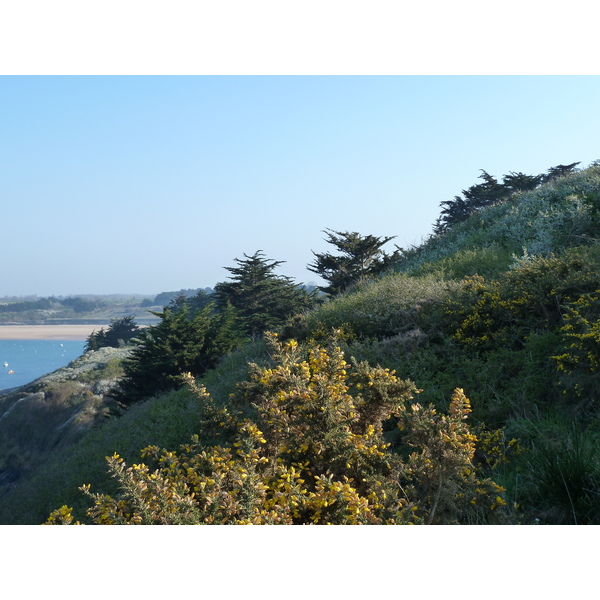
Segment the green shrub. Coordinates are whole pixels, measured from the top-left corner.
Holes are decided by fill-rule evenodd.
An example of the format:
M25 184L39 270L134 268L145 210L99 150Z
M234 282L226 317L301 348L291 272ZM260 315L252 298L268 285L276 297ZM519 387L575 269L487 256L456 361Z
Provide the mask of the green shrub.
M589 409L597 397L600 390L600 289L588 294L584 294L568 306L564 319L564 324L561 330L564 337L562 352L552 357L556 360L561 376L561 383L564 389L564 393L577 402L580 408Z
M103 347L120 347L127 344L139 333L140 329L137 324L135 324L133 316L128 316L120 319L115 318L110 320L110 325L106 331L103 327L97 332L92 332L87 339L84 351L97 350Z
M493 245L481 248L473 248L460 250L453 254L442 258L436 261L421 264L414 270L413 275L435 275L444 279L462 279L467 276L479 275L487 279L496 277L508 269L513 260L511 252L494 243Z
M181 375L187 371L199 376L217 364L219 358L237 346L240 338L233 325L233 315L229 307L216 315L211 304L191 314L186 304L180 310L173 310L167 307L162 313L156 313L161 319L160 323L142 330L136 339L130 355L123 361L124 375L112 394L121 406L127 406L153 396L179 387Z
M357 285L345 293L298 318L294 324L285 331L287 335L306 338L316 331L329 331L343 327L359 338L367 338L371 337L379 339L405 333L421 326L425 307L440 304L457 285L453 282L444 281L433 276L413 277L402 274L388 275L370 284Z
M562 323L565 305L577 300L581 295L595 290L600 280L600 247L595 246L587 248L576 248L568 250L560 257L535 257L522 261L495 281L485 281L482 277L476 276L465 279L459 293L448 301L447 325L455 330L454 337L459 343L477 349L489 349L501 344L510 347L521 347L526 336L540 331L552 331Z

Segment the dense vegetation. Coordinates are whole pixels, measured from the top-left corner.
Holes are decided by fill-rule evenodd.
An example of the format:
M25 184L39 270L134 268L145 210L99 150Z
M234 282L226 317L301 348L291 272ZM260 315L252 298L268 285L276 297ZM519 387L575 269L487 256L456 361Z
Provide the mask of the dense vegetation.
M46 319L50 317L59 318L78 317L85 313L93 313L107 306L107 302L99 298L70 297L66 298L47 297L34 300L24 300L0 303L0 317L3 322L37 320Z
M219 302L191 310L184 301L165 310L158 328L151 328L129 367L133 388L122 382L124 415L110 420L6 496L0 511L2 522L43 522L51 522L136 523L489 523L600 524L600 414L597 402L600 366L600 165L577 171L576 164L556 166L538 177L512 173L499 182L484 171L483 182L445 204L433 235L420 246L374 257L386 263L387 272L354 272L340 289L328 288L325 299L298 295L285 316L270 313L266 302L251 303L245 276L258 265L268 277L277 263L257 253L237 262L231 282L214 290ZM390 239L329 230L329 241L341 252L314 268L348 264L341 258L359 254L360 244L369 239L377 252ZM163 355L178 367L143 386ZM270 288L288 294L295 284L282 277ZM162 326L182 345L164 344L158 329ZM216 349L209 348L221 334L225 341ZM69 482L49 490L51 480ZM260 337L267 327L280 334ZM208 358L199 364L183 357ZM35 495L44 488L43 501Z
M110 324L106 329L103 327L88 336L84 350L86 352L96 350L105 347L112 347L116 348L121 347L127 344L140 333L140 327L135 323L133 315L120 319L111 319Z
M359 281L379 275L385 271L397 260L400 252L398 248L392 255L386 254L381 248L395 237L388 237L381 238L371 235L363 236L357 232L342 232L326 230L326 241L334 246L338 253L334 254L329 252L319 253L312 252L315 256L315 261L307 266L308 270L316 273L328 283L328 285L318 287L321 291L331 296L337 295Z

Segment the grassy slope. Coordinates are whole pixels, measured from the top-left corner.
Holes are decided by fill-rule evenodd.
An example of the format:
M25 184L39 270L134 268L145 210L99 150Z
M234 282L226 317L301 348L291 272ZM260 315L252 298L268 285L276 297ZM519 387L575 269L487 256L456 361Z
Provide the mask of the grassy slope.
M398 266L398 272L357 288L309 313L297 317L284 333L300 339L322 336L332 329L342 327L346 333L345 350L356 358L396 369L401 377L410 378L424 390L420 400L444 407L455 387L464 387L473 402L475 422L492 427L504 427L528 450L495 473L495 479L506 486L509 499L521 505L523 523L539 517L544 522L598 522L598 511L590 510L586 489L597 487L600 468L594 450L600 427L594 410L577 410L576 404L565 402L555 361L551 358L564 344L561 307L552 314L553 299L546 301L563 284L563 299L600 287L600 256L594 245L598 232L598 209L600 205L600 169L591 167L476 214L444 236L434 238L407 252ZM76 486L90 482L96 489L111 490L105 474L103 457L116 451L129 462L139 461L139 450L149 443L174 448L195 432L196 410L188 393L182 391L157 398L132 408L125 417L107 423L47 465L0 503L0 522L41 522L52 509L66 503L81 511L84 505ZM224 399L244 377L246 362L265 359L264 348L258 343L225 358L219 368L204 378L212 395ZM467 343L457 340L456 333L470 315L483 319L483 310L490 310L488 330L475 332ZM496 327L504 313L493 302L514 311L506 327ZM485 277L478 292L463 277L477 274ZM477 302L491 290L499 296L482 308ZM570 270L577 273L570 279L564 275ZM479 340L489 334L491 343ZM584 250L568 250L583 244ZM585 270L573 265L586 264Z
M600 522L600 513L594 508L600 488L600 461L596 450L600 432L597 409L592 399L573 393L574 386L585 383L594 390L595 374L576 370L570 377L561 372L554 356L562 354L573 342L564 328L569 306L600 288L599 208L600 204L600 168L579 172L480 212L445 235L433 239L407 253L397 267L398 273L352 291L297 321L294 334L307 337L320 329L345 326L350 335L345 350L359 359L395 369L401 377L412 379L423 391L420 400L444 408L454 387L463 387L473 403L473 418L483 426L506 428L508 436L517 436L526 451L494 478L508 488L508 496L522 508L524 522L540 517L543 522ZM586 308L593 317L596 303Z

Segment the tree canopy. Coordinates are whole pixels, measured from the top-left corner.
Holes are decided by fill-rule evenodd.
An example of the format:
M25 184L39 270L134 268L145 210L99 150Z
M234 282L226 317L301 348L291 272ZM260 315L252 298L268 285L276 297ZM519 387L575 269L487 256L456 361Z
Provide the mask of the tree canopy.
M521 172L516 173L511 171L508 175L504 175L501 183L482 168L480 178L484 182L471 186L462 192L462 196L457 195L451 200L441 202L442 211L434 226L434 234L443 234L455 225L466 220L472 213L494 203L507 200L513 193L532 190L542 184L575 171L579 161L568 165L558 165L549 169L546 173L537 175L527 175Z
M327 229L323 231L327 237L326 241L334 246L340 254L335 255L328 252L320 253L313 252L316 258L314 262L306 266L309 270L321 276L330 285L318 287L320 290L330 295L336 295L343 291L349 286L364 278L378 275L391 266L398 257L400 252L399 248L389 256L381 248L396 236L378 237L371 235L364 236L356 232L343 232Z
M84 350L86 352L104 347L119 347L130 342L141 330L134 320L134 316L127 316L127 317L111 319L108 329L101 328L98 332L94 331L88 336Z
M220 357L230 352L246 338L259 338L265 331L282 326L291 315L311 305L312 295L290 278L274 274L273 270L283 262L265 258L261 250L252 255L236 260L237 266L226 268L231 274L231 281L217 284L214 295L201 290L193 296L182 293L172 299L162 312L150 312L162 319L160 323L140 331L131 354L124 362L124 375L113 395L122 407L180 386L182 374L190 372L197 377L216 365Z
M301 285L294 282L292 278L275 274L274 270L286 261L278 261L265 258L263 251L259 250L251 256L244 254L244 259L235 259L237 266L225 267L231 274L230 281L218 283L215 287L215 296L217 307L222 311L228 304L235 309L238 328L245 334L253 338L261 337L265 331L283 325L288 318L311 304L313 298Z
M142 330L134 342L134 348L131 355L124 361L124 375L113 395L120 404L125 406L166 391L177 388L181 385L180 376L185 373L189 372L197 376L216 365L217 360L235 347L239 340L231 328L230 311L217 314L210 305L200 310L193 312L184 304L177 310L167 307L161 312L152 313L161 318L161 323Z

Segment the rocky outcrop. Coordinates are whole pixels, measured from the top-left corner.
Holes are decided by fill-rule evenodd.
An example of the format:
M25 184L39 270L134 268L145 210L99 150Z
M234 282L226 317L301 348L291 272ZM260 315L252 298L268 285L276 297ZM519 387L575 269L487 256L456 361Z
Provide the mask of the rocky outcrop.
M4 391L0 396L0 495L27 473L38 466L57 449L76 442L88 431L105 421L115 404L109 393L122 374L121 361L129 355L130 348L102 348L83 355L68 365L19 388Z

